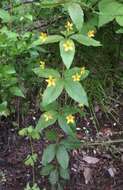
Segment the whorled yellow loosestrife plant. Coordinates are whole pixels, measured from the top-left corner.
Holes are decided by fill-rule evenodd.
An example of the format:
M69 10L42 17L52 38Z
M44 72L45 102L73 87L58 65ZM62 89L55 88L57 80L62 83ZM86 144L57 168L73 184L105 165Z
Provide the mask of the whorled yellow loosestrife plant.
M41 116L37 124L36 129L41 133L47 128L57 122L59 126L67 136L67 138L60 140L59 135L54 135L54 131L49 131L49 135L55 144L49 144L44 151L42 159L43 168L42 169L42 175L49 175L50 183L54 186L59 184L60 179L69 179L69 168L68 170L69 162L69 150L65 144L70 143L68 139L70 139L78 141L76 135L76 123L75 114L82 111L82 106L88 106L88 101L86 93L83 87L81 82L88 76L89 72L84 66L76 67L77 66L72 67L72 62L74 66L76 62L74 59L75 53L77 53L75 42L79 43L86 46L101 46L100 42L96 41L94 38L95 34L95 30L89 30L87 34L83 35L81 32L82 26L83 26L84 14L79 4L74 3L68 5L68 12L70 16L72 21L67 21L65 25L65 31L60 33L59 35L50 35L42 31L39 37L41 47L42 46L51 43L59 43L59 47L60 53L63 63L63 68L64 66L67 68L62 70L58 68L55 69L47 67L43 61L40 62L40 66L34 69L35 74L45 79L46 84L46 88L43 93L41 107L44 112ZM73 105L69 105L70 99L73 99ZM71 144L68 145L72 148ZM74 6L75 8L73 12ZM76 10L76 14L74 14Z

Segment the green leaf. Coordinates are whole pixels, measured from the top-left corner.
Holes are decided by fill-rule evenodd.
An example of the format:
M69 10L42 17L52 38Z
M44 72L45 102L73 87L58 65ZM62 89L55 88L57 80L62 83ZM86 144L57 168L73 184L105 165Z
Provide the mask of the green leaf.
M121 16L117 16L119 17L116 17L116 20L120 26L123 26L123 15L121 18Z
M53 141L57 140L57 132L53 129L49 129L51 130L46 131L45 135L46 137L46 139L50 140L48 141Z
M56 155L57 160L60 165L62 168L67 169L68 168L69 160L69 156L67 151L65 147L61 145L60 145L57 150Z
M75 137L76 138L74 138L70 136L68 137L67 138L62 140L61 143L62 144L68 149L72 150L73 149L77 149L81 147L82 143L82 142Z
M80 34L74 34L76 35L72 35L71 38L75 40L81 44L84 45L89 46L93 46L98 47L96 46L101 46L101 43L98 41L92 38L90 38L87 36Z
M24 163L26 164L24 165L30 166L28 165L33 166L34 166L34 165L37 160L37 154L31 154L33 155L28 155L27 158L26 158Z
M17 41L18 33L14 32L10 30L5 26L0 30L1 33L6 35L8 39L9 40L14 41L12 42Z
M42 42L40 39L41 43L39 44L45 44L56 43L64 39L64 37L60 35L48 35L47 39L45 40L47 41Z
M50 144L50 146L49 144L45 150L44 150L42 158L42 163L43 165L47 165L49 163L55 158L56 150L56 144Z
M60 176L64 179L68 180L70 177L68 169L65 169L60 167Z
M50 164L47 165L43 167L42 166L41 175L45 176L48 176L53 169L54 169L54 165Z
M75 135L71 128L70 127L67 123L64 116L60 115L58 117L58 122L60 127L66 134L71 136L74 137L75 137Z
M0 69L0 74L7 75L11 75L16 73L15 69L10 65L4 65L4 68L1 64Z
M121 28L115 32L117 33L120 34L118 33L123 33L123 28Z
M73 99L79 103L83 104L84 105L88 106L88 102L86 93L84 89L80 83L79 82L75 82L71 80L66 80L65 84L65 88L69 96Z
M53 185L55 185L58 181L59 176L58 173L57 169L53 169L55 170L51 171L49 178L50 183Z
M75 67L71 69L65 71L64 75L65 77L65 79L72 79L72 76L76 74L76 73L80 74L81 70L81 68L77 67ZM81 76L80 80L81 80L85 79L89 74L89 71L87 70L84 71L86 72L82 75Z
M1 18L4 23L5 21L5 23L10 21L11 19L10 14L6 11L2 9L0 9L0 18Z
M56 101L52 102L53 103L46 105L48 106L43 106L41 102L40 106L40 109L43 111L55 110L59 110L58 109L59 106L57 101Z
M75 46L73 40L68 39L60 41L60 54L62 59L64 63L67 68L68 69L69 69L73 61L75 53ZM64 42L65 44L68 40L71 44L71 46L74 48L71 50L65 51L64 46Z
M48 112L44 112L46 113L42 114L36 126L36 129L41 131L45 128L46 128L51 125L55 123L57 119L57 112L55 111L50 111ZM45 116L46 115L51 115L52 117L52 119L49 119L47 122Z
M24 98L25 97L23 93L20 88L16 87L11 87L10 90L11 93L16 96L23 97Z
M43 94L43 98L42 102L43 106L45 106L51 103L57 99L60 95L62 92L64 85L63 81L61 80L63 79L56 79L56 85L55 86L47 87Z
M65 70L64 75L66 79L71 79L73 75L80 72L80 68L79 67L75 67L68 70Z
M68 105L64 105L62 108L62 113L66 113L64 114L65 116L69 114L74 114L79 112L79 108L80 107L76 106L70 105L72 106Z
M99 27L111 21L115 18L115 16L117 13L119 9L122 5L123 4L121 4L115 0L103 0L99 2L99 8L100 12L99 17Z
M2 116L2 115L6 117L9 115L9 111L7 107L7 102L5 101L1 103L0 106L0 116Z
M50 76L52 76L58 78L60 77L60 75L58 71L54 69L49 69L45 68L47 69L42 69L39 67L34 69L33 68L34 73L38 76L40 77L47 78Z
M29 45L28 49L33 48L37 46L41 45L41 40L39 39L37 39L30 44L32 45Z
M76 26L76 28L80 31L81 30L83 25L84 15L83 11L79 4L75 3L70 3L70 5L68 7L68 11L71 18L73 22Z
M120 16L116 16L116 20L120 26L123 26L123 4L118 11L117 14Z

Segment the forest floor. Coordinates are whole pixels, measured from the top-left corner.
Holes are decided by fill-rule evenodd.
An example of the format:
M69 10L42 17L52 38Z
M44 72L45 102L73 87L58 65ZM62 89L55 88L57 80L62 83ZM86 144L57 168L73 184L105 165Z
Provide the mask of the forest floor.
M104 148L100 145L92 146L84 148L83 147L78 150L74 150L71 154L70 167L70 180L67 184L64 190L123 190L123 142L121 143L116 143L116 145L111 144L109 147L106 143ZM28 138L23 138L19 137L18 132L18 127L14 126L13 125L14 118L2 118L0 124L0 190L23 190L27 183L32 181L32 168L24 165L24 160L31 151L29 140ZM100 108L96 108L96 118L98 119L100 126L99 135L100 140L103 141L115 140L119 139L123 140L123 105L116 103L118 104L113 105L115 110L117 113L116 121L112 117L107 118L105 114L101 112ZM95 131L95 126L91 115L88 113L86 118L78 118L77 120L78 135L79 139L88 139L92 144L97 137ZM33 142L33 146L34 150L38 155L38 160L37 167L35 167L35 179L41 189L43 190L44 186L47 190L50 190L47 178L41 177L40 173L41 169L41 159L43 148L45 145L45 139L40 139L42 140ZM35 125L40 115L40 111L36 110L34 105L30 110L30 111L20 124L20 126L24 126ZM83 125L86 130L85 132L82 128ZM119 102L123 102L121 97Z

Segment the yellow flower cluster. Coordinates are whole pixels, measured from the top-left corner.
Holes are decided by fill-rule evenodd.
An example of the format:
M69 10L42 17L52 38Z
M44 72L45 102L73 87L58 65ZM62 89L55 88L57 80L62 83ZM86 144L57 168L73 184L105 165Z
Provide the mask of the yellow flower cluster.
M95 36L95 31L93 30L89 30L87 34L89 38L91 38Z
M76 81L80 81L81 77L81 76L85 74L85 67L83 67L80 69L80 73L81 74L77 73L76 74L72 76L73 81L75 82Z
M71 124L69 123L73 124L75 122L75 118L72 114L68 114L70 115L66 116L67 124Z
M71 51L72 51L74 47L72 41L68 40L66 40L63 45L64 49L66 52Z
M56 85L56 79L54 77L50 76L49 77L49 78L45 80L48 84L48 87L54 86L53 87Z
M40 67L41 69L45 69L45 62L44 61L40 61Z
M45 42L46 41L48 37L47 33L41 32L40 37L40 39L43 41L41 42Z
M66 30L69 32L73 30L73 24L70 22L68 20L65 26Z
M81 75L77 73L76 74L72 76L73 81L80 81Z
M82 67L80 71L80 74L83 75L85 74L85 67Z
M44 117L46 122L53 119L52 115L50 113L46 113L45 115L44 113Z

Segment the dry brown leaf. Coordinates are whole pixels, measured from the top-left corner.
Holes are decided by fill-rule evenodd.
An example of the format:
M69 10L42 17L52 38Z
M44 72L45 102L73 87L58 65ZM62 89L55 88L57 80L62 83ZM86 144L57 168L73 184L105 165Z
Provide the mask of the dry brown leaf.
M94 157L88 156L84 156L83 159L85 161L89 164L95 164L100 161L99 160L99 159Z
M92 172L90 168L86 167L85 166L83 174L85 179L85 184L88 184L90 181L92 176Z
M116 173L116 169L114 167L110 167L108 170L109 173L112 178L114 178Z

